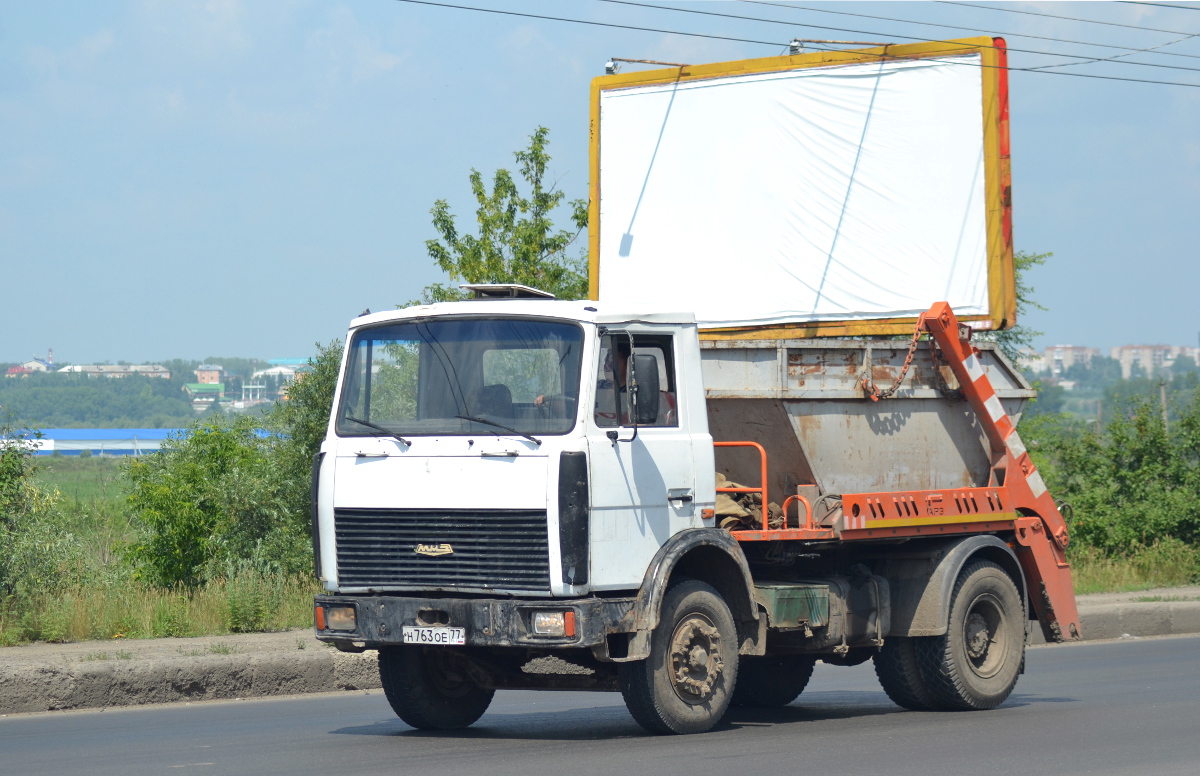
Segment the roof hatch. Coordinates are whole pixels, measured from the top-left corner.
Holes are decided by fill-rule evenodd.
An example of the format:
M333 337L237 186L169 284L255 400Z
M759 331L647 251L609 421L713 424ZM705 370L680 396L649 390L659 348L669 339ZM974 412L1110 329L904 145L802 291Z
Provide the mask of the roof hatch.
M554 294L527 286L518 284L462 284L459 288L472 292L475 299L555 299Z

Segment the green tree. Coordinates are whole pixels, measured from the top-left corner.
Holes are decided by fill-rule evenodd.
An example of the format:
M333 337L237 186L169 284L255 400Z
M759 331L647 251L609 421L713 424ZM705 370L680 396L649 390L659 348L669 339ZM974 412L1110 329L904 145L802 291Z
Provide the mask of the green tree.
M1126 553L1163 541L1200 542L1200 396L1194 396L1168 434L1157 402L1139 397L1131 398L1102 430L1086 430L1077 422L1063 416L1042 419L1023 432L1053 493L1073 504L1076 516L1072 531L1072 539L1111 553Z
M1034 384L1038 392L1036 401L1031 402L1026 412L1022 415L1022 419L1061 413L1065 405L1065 391L1060 385L1047 385L1038 381Z
M1170 370L1172 375L1177 377L1196 373L1198 369L1196 360L1190 356L1184 355L1179 355L1176 359Z
M38 488L33 478L37 468L33 457L34 445L42 436L39 431L15 427L5 422L0 428L0 607L17 597L39 591L52 590L75 580L80 560L80 550L75 537L56 520L59 494Z
M1014 264L1017 324L1006 330L983 333L983 338L995 341L1008 358L1015 364L1022 349L1032 346L1033 341L1044 333L1032 329L1020 323L1026 313L1032 310L1044 310L1048 309L1034 300L1035 289L1028 282L1028 271L1037 266L1043 265L1054 254L1049 252L1040 254L1017 250L1014 254Z
M288 387L286 400L280 403L272 413L271 426L288 437L297 455L308 462L317 451L325 437L342 358L342 342L339 338L324 346L316 342L317 354L309 359L309 370L298 374L296 380Z
M131 460L127 465L131 487L129 503L141 529L141 535L128 552L143 578L161 585L197 585L215 577L233 577L248 565L258 572L299 573L311 570L311 544L308 540L310 465L325 435L341 358L341 342L334 340L309 361L310 370L300 375L288 390L288 397L266 417L244 416L233 420L219 412L170 438L156 454Z
M529 190L528 195L523 194L511 173L505 169L496 170L489 193L479 170L472 168L469 181L477 206L478 235L462 234L445 199L438 199L431 210L434 227L442 238L426 241L427 253L452 280L473 283L512 283L528 285L550 292L560 299L577 299L586 297L588 282L585 256L571 256L567 251L588 225L588 202L581 199L569 201L574 230L556 229L551 219L552 212L563 203L566 194L546 182L547 166L551 159L547 151L549 130L539 126L531 136L528 148L514 153L520 173ZM462 292L447 284L433 284L424 289L423 302L449 301L463 298Z
M156 454L130 460L127 470L131 484L129 503L143 534L129 549L142 577L160 585L197 585L206 579L206 567L221 554L222 545L228 548L228 533L245 533L238 524L259 516L242 514L238 508L249 501L255 512L272 511L259 487L252 501L241 492L246 485L265 478L269 464L265 442L259 438L251 418L243 418L230 425L216 418L169 437Z

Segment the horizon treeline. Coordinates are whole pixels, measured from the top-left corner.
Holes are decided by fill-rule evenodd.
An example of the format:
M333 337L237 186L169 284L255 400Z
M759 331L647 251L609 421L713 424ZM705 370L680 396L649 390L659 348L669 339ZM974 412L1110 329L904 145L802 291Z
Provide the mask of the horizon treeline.
M34 428L180 428L221 410L214 408L200 416L193 410L188 395L183 391L184 384L197 382L194 371L199 365L213 363L223 366L227 374L226 394L235 398L240 396L242 384L250 378L254 371L268 367L267 360L236 357L211 357L203 360L173 359L144 363L161 365L171 372L170 379L133 375L119 378L93 377L78 373L39 372L16 377L0 377L0 417L18 426ZM278 389L277 381L270 381L268 390ZM11 365L0 364L0 375Z

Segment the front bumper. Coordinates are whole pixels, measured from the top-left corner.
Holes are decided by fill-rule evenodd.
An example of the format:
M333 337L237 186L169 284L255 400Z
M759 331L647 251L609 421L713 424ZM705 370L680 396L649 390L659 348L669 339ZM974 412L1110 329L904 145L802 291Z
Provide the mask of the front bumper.
M569 648L603 645L610 634L633 632L635 598L540 599L536 600L413 597L384 595L364 596L321 595L315 598L315 606L353 606L356 611L354 631L318 629L315 636L323 642L360 643L369 649L402 643L402 627L407 626L425 626L438 625L465 628L466 646ZM547 637L533 634L531 621L534 611L575 611L576 633L573 637Z

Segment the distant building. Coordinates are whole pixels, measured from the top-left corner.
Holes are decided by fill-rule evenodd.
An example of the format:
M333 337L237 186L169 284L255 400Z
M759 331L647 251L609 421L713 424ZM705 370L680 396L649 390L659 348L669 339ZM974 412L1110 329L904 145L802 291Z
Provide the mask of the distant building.
M37 372L47 372L54 371L53 360L53 354L52 349L48 351L47 359L43 359L35 357L23 363L10 367L6 372L6 377L17 377L26 375Z
M53 371L53 365L52 361L35 358L20 364L27 372L46 372Z
M280 365L257 371L253 373L253 379L258 380L266 378L278 380L281 384L292 382L297 374L297 367Z
M203 384L219 384L225 382L225 371L221 365L209 364L202 364L194 371L198 383Z
M286 399L287 390L297 377L311 371L312 367L308 358L275 358L268 361L269 368L257 371L253 375L254 380L260 382L269 382L278 388L273 393L277 399Z
M183 386L183 390L190 398L193 410L199 413L203 412L224 395L225 385L221 383L190 383Z
M1046 347L1044 358L1044 370L1048 372L1055 377L1060 377L1076 364L1089 365L1092 359L1101 355L1100 350L1095 348L1067 345Z
M1032 348L1022 348L1018 354L1018 368L1023 371L1035 374L1040 374L1046 372L1046 361L1043 354Z
M169 379L171 375L170 371L160 365L70 365L56 370L61 373L78 373L85 374L89 377L123 378L132 375L139 375L156 378Z
M43 437L33 445L38 455L78 455L86 449L95 455L141 455L157 451L171 433L182 433L183 429L42 429Z
M42 359L35 357L25 362L9 367L6 372L6 377L20 377L37 372L46 372L53 371L53 357L52 350L50 350L46 359Z
M1193 363L1200 365L1200 348L1186 347L1180 347L1178 348L1171 348L1174 352L1164 360L1164 367L1169 370L1173 370L1176 362L1180 357L1186 357L1191 359Z
M1168 361L1173 362L1176 356L1188 349L1176 346L1160 345L1126 345L1111 348L1111 357L1120 362L1123 378L1129 379L1136 364L1144 376L1150 376L1156 374L1166 366Z

